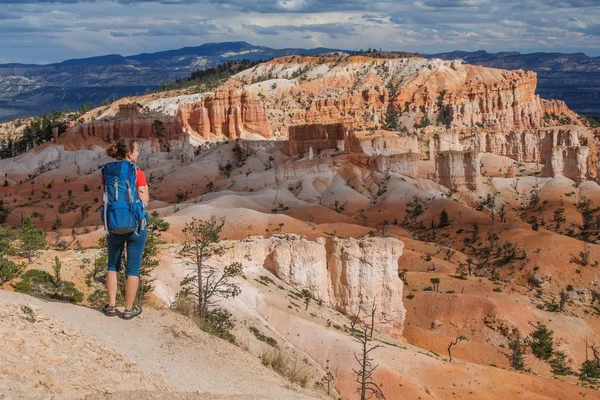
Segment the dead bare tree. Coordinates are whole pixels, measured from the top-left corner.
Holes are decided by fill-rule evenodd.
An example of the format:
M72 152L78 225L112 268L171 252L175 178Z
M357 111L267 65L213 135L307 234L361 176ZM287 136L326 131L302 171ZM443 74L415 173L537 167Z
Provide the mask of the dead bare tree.
M379 385L373 379L373 375L379 365L373 365L374 360L370 355L370 353L383 346L379 345L369 346L370 339L368 334L368 330L367 326L363 324L360 330L355 330L354 326L359 318L360 308L351 326L352 330L351 333L355 341L361 345L361 350L360 355L354 354L356 360L360 368L352 369L356 377L356 381L359 385L356 392L360 394L360 399L365 400L373 398L381 400L387 400ZM374 321L374 311L372 311L372 321Z
M370 340L371 338L372 340L375 321L374 322L375 317L376 307L376 297L374 297L371 309L371 319L370 336Z
M452 346L459 344L457 343L463 340L467 340L466 336L461 335L457 337L454 342L451 342L448 347L449 361L450 362L452 362L451 350Z
M594 343L589 348L592 350L593 354L594 357L598 366L599 369L600 367L600 349L596 348Z

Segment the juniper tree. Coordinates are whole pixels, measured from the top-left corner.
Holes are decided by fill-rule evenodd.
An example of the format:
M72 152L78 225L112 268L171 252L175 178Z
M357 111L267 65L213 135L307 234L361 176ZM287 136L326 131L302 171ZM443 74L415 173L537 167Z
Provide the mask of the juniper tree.
M27 253L29 263L31 263L32 259L36 251L45 249L46 247L45 232L36 228L33 222L29 216L26 216L20 229L18 234L20 242L20 251Z
M196 313L201 318L207 316L210 306L214 305L220 298L236 297L240 292L239 286L230 280L242 274L242 264L235 262L224 267L221 272L208 263L219 247L220 234L225 222L224 217L218 221L214 215L209 220L203 221L192 218L190 222L186 223L183 232L189 240L184 243L181 251L182 255L192 259L194 266L190 272L182 281L182 294L193 297L197 300Z

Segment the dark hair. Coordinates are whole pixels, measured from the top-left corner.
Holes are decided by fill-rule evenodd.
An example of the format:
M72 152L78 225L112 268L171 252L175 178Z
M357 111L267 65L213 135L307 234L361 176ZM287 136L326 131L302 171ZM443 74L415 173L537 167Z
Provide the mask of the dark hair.
M128 153L133 153L135 149L136 140L132 138L122 138L115 142L106 150L106 154L110 157L115 158L118 160L123 160L127 158Z

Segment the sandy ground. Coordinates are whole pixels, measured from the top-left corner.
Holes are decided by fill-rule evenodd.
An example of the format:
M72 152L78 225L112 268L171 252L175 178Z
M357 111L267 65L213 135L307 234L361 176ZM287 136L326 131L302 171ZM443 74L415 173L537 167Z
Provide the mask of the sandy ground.
M19 362L4 351L1 356L3 368L12 366L0 376L0 388L5 398L45 398L55 394L59 398L78 398L87 391L98 394L107 391L162 389L180 392L209 392L206 397L174 397L179 398L222 398L215 395L244 395L239 399L303 399L320 398L293 387L272 371L261 365L259 359L228 343L205 334L189 320L168 310L145 309L140 317L130 321L105 316L97 310L44 300L0 290L0 301L4 310L11 310L16 314L21 305L27 305L43 316L45 324L54 326L64 337L62 341L53 345L54 352L38 350L44 357L32 358L29 349L33 346L33 336L29 331L38 329L38 322L29 323L27 329L14 329L26 324L25 316L12 316L10 320L2 317L0 324L5 343L10 343L19 348L28 363ZM84 392L69 383L82 379L88 384ZM52 357L70 361L48 366L47 359ZM81 353L82 348L92 348L96 351L90 356ZM29 377L23 382L15 382L11 377L18 375ZM73 343L70 336L76 336L80 342ZM138 385L132 385L132 373ZM119 372L128 367L130 372ZM75 368L81 360L81 368ZM52 369L51 373L46 373L45 369ZM36 379L44 383L36 385ZM11 322L14 318L20 325Z

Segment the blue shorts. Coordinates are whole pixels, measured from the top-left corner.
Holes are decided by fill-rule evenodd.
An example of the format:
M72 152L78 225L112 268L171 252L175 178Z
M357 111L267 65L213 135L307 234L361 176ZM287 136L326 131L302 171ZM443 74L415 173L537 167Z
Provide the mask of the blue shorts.
M147 233L147 229L139 230L138 234L134 232L126 234L118 234L110 233L107 238L108 250L108 271L119 271L121 267L121 259L126 243L127 245L127 256L126 275L139 277L140 273L141 264Z

